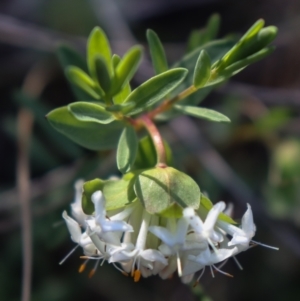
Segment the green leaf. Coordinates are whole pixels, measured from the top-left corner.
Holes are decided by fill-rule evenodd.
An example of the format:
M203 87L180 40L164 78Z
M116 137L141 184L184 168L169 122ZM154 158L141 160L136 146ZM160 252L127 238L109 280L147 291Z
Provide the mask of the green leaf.
M207 42L213 40L217 37L219 31L220 23L220 15L218 14L213 14L209 19L207 22L206 27L206 40Z
M187 55L180 61L176 63L175 67L182 67L188 69L189 71L187 75L183 81L171 94L173 96L177 95L182 91L189 87L193 84L194 70L197 60L202 49L205 49L211 59L212 64L221 58L234 44L236 40L228 39L224 39L222 40L214 41L207 44L196 49L192 52ZM210 86L200 89L186 98L179 102L184 105L197 105L213 90L214 86ZM178 115L178 111L172 109L160 115L156 119L167 120L174 117Z
M194 71L193 85L197 88L201 88L201 87L205 86L206 82L209 80L211 72L211 63L210 58L205 50L203 49L200 53L199 57L196 64Z
M64 70L68 67L72 65L77 67L81 69L85 72L88 72L86 61L79 53L67 45L60 45L57 51L58 59ZM69 84L72 90L72 91L76 98L81 100L84 99L89 99L90 95L88 94L76 85L72 84L69 80Z
M260 19L253 25L229 51L225 54L221 61L217 63L216 68L220 68L220 66L224 66L221 68L224 68L237 61L251 54L250 52L249 54L249 46L255 44L257 35L264 25L264 20Z
M261 50L252 55L251 55L244 59L236 62L224 69L225 70L220 73L221 77L223 74L228 77L238 73L240 71L249 65L254 63L258 61L271 54L275 49L275 47L269 46L271 47L264 48Z
M66 75L70 82L71 82L76 85L84 91L90 96L94 99L100 99L100 95L102 94L103 95L104 94L99 88L97 92L97 87L94 81L82 70L77 67L73 66L71 66L66 69Z
M83 186L82 203L82 208L85 214L91 215L94 211L94 205L91 199L92 194L97 191L101 190L102 192L104 185L105 181L97 178L90 181L85 182Z
M165 52L162 44L157 34L152 30L148 29L147 32L147 38L150 50L151 60L152 58L152 63L154 68L155 74L159 74L164 72L168 70L168 65Z
M132 91L125 101L125 102L132 102L136 104L136 107L128 114L130 115L139 113L161 100L180 84L184 79L187 73L187 70L183 68L175 68L155 76L150 79L139 86L139 87Z
M110 69L111 63L111 51L109 42L104 32L101 28L97 27L95 27L90 34L87 44L87 62L90 74L91 74L93 78L97 78L96 77L95 57L98 55L101 55L109 69Z
M187 51L188 53L192 51L198 47L202 46L216 38L218 34L220 25L220 18L219 14L213 14L209 19L206 24L205 28L203 28L199 30L193 30L190 35L188 40L188 44Z
M112 59L112 66L114 70L116 69L121 60L120 56L119 56L115 54L113 54Z
M114 96L113 100L115 104L122 104L131 92L131 88L129 83L127 83L118 94Z
M94 150L98 150L111 149L116 147L123 125L122 123L116 121L111 123L107 125L103 125L95 122L84 122L77 119L69 112L68 107L61 107L51 111L46 117L51 125L58 131L69 138L73 141L82 146L89 149Z
M144 169L153 168L157 163L157 156L155 148L152 140L150 136L148 135L140 139L137 152L136 159L134 163L134 169ZM173 164L172 159L172 152L170 147L166 141L165 140L163 141L166 152L167 165L169 166Z
M184 114L186 114L195 117L205 119L210 121L219 122L230 122L230 119L226 116L216 111L210 109L202 108L198 107L188 106L175 105L174 108Z
M135 191L138 198L143 204L147 211L152 214L158 213L164 216L169 216L180 217L181 213L178 207L184 208L187 207L191 207L197 210L200 204L200 191L199 187L192 178L181 172L171 167L165 168L155 168L144 171L140 174L138 176L134 186Z
M118 93L122 87L128 83L131 79L135 73L138 67L142 57L142 48L139 46L134 46L126 53L118 64L115 71L115 78L112 90L112 94L114 95Z
M105 109L109 112L120 112L124 113L131 110L135 105L134 103L130 102L129 103L125 103L113 105L107 106Z
M83 56L74 49L67 45L63 44L62 44L58 47L57 52L58 58L63 69L71 65L75 66L81 69L85 72L87 72L88 71L86 62Z
M114 116L111 113L107 112L101 103L81 102L76 102L68 105L68 108L75 118L81 121L90 122L96 122L102 124L106 124L110 123L115 120Z
M111 79L110 77L108 68L104 59L103 56L99 55L96 55L94 65L95 63L95 71L97 80L101 88L104 90L105 94L108 94L110 90L111 86Z
M126 205L136 201L136 196L133 187L137 174L138 173L129 173L124 175L122 179L118 180L109 180L104 183L103 193L106 200L106 211L122 208Z
M122 133L118 144L117 153L117 166L118 168L123 174L129 171L131 167L135 160L138 146L138 139L134 128L130 126L126 127L125 127Z

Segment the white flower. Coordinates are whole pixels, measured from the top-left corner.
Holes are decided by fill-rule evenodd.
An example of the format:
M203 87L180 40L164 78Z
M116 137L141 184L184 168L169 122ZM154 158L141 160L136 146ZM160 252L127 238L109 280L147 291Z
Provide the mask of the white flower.
M77 221L76 221L68 215L66 211L64 211L62 215L66 223L68 229L71 235L71 239L80 246L82 247L85 255L91 255L89 256L96 254L96 248L91 239L87 234L86 232L82 232L82 231Z
M256 227L253 220L253 216L252 212L251 207L248 203L247 206L247 210L242 218L242 220L241 227L237 227L234 225L225 222L220 220L217 223L219 227L232 237L231 241L229 243L228 241L228 246L237 246L239 252L243 251L249 248L249 244L254 235L255 235Z
M215 265L248 248L251 240L255 233L255 227L251 209L249 205L239 227L218 218L225 208L225 202L220 202L214 205L208 212L205 208L201 208L196 211L192 208L183 208L183 216L180 218L152 215L145 210L143 206L138 200L120 209L107 212L105 198L101 191L94 192L91 198L95 208L95 212L89 216L84 213L81 206L82 190L82 182L77 182L75 186L76 190L75 199L71 206L72 218L64 211L63 216L73 241L83 248L84 258L88 259L79 267L82 272L88 260L96 260L95 266L90 273L90 277L95 273L97 266L102 265L104 261L112 264L124 274L130 273L135 281L139 281L140 277L146 277L157 274L164 279L171 277L176 270L184 283L190 282L193 278L194 274L200 270L204 271L205 266L210 266L212 271L218 269Z
M183 214L189 221L190 225L198 236L199 240L207 241L214 250L215 251L217 250L215 245L219 243L223 240L223 236L218 232L214 228L219 215L226 207L224 202L216 203L208 213L204 223L203 222L200 217L196 215L194 210L191 208L187 208L183 210Z
M129 263L124 265L127 272L131 272L135 282L139 281L141 275L144 277L157 274L163 267L167 265L167 261L163 255L157 250L149 249L145 249L146 246L147 234L151 218L151 215L145 210L144 210L140 229L134 250L130 251L123 251L117 252L111 256L110 262L119 262L124 263L128 262Z
M80 179L76 181L74 186L75 190L75 196L74 201L71 205L71 214L76 221L83 227L85 227L85 221L87 217L87 215L83 212L81 203L82 201L83 186L84 182L82 179Z
M105 202L104 196L101 191L97 191L93 193L91 198L95 206L95 217L90 218L86 220L86 222L91 230L97 234L101 240L109 244L116 245L120 245L120 237L122 234L122 232L132 232L133 230L132 226L121 220L111 220L106 217Z

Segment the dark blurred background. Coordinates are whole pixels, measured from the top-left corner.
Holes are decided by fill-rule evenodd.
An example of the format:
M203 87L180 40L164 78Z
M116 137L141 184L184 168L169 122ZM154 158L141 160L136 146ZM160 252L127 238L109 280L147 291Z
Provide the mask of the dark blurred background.
M207 300L223 301L254 300L300 300L300 114L300 58L298 49L300 40L300 2L296 0L183 0L10 0L0 0L0 220L1 247L0 252L0 301L20 300L22 277L22 234L25 238L26 260L32 249L32 284L31 301L105 300ZM73 181L79 178L105 177L116 172L113 153L107 152L95 153L79 147L57 133L47 123L43 116L53 108L67 104L74 100L55 53L57 47L63 40L84 54L86 38L93 27L99 25L106 31L115 53L122 54L136 42L145 46L145 61L133 83L138 84L152 75L145 39L146 28L153 28L164 43L171 64L184 54L189 33L204 26L209 16L217 11L223 20L219 37L233 33L243 34L259 17L265 19L267 25L276 25L280 31L275 43L278 48L271 56L251 66L209 95L200 105L216 109L230 117L232 121L229 125L212 124L184 118L162 125L162 131L174 150L175 165L190 174L210 196L213 201L224 200L235 205L235 217L241 217L248 201L253 208L257 230L255 240L281 248L278 252L259 246L237 256L244 269L240 271L231 260L223 269L235 276L231 278L219 274L213 279L207 270L198 287L191 290L175 276L165 282L157 277L142 279L138 285L107 264L100 268L92 279L88 279L88 270L79 275L78 268L81 262L79 250L60 267L57 263L74 247L61 217L62 210L68 209L73 197ZM31 136L28 149L29 165L26 152L27 136ZM30 183L26 171L30 174Z

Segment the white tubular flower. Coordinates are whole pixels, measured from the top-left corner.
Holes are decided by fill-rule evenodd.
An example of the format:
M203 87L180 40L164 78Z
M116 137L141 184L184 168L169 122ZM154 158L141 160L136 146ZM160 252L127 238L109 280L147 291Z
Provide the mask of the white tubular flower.
M132 232L133 230L132 226L121 220L111 220L106 217L105 202L104 196L101 191L97 191L93 193L91 198L95 206L95 217L85 220L92 232L94 232L98 235L100 239L109 244L116 245L120 245L120 237L123 232Z
M237 249L236 247L232 249L218 249L217 252L213 252L207 247L206 249L202 251L199 255L195 256L193 255L189 255L188 258L190 260L198 263L203 266L210 266L218 263L221 262L237 253Z
M198 236L200 240L206 240L210 244L212 248L216 251L215 245L223 240L223 236L220 233L216 232L214 228L219 215L225 208L225 202L219 202L213 206L211 210L209 211L204 223L203 222L200 217L196 215L194 210L191 208L187 208L183 210L184 217L188 219L190 225Z
M253 220L253 216L252 212L251 207L248 203L247 206L247 210L242 218L242 220L241 227L237 227L234 225L227 223L223 221L218 221L218 226L233 238L231 240L228 244L228 246L237 246L239 252L246 250L249 248L249 244L254 235L255 235L256 227Z
M96 248L89 236L88 236L86 232L81 233L83 232L82 231L79 225L74 219L69 216L68 215L66 211L64 211L62 215L66 223L68 229L71 235L71 239L76 243L83 248L85 256L86 255L92 255L96 254Z
M85 221L87 217L87 215L83 212L81 203L82 201L82 196L84 180L80 179L76 181L74 186L75 190L75 196L74 201L71 205L71 214L76 221L83 227L85 227Z
M138 200L122 208L107 212L105 198L101 191L94 192L91 197L96 211L90 215L85 215L81 207L82 189L82 181L75 184L76 190L75 199L71 206L73 219L64 211L63 216L73 241L83 248L85 261L78 271L83 271L89 259L97 262L90 273L90 277L94 274L98 266L106 261L126 275L130 274L136 283L142 277L148 277L152 275L158 275L163 279L169 278L177 271L183 283L189 283L193 278L195 273L201 270L204 271L205 266L210 266L213 274L213 268L222 273L215 265L248 248L251 240L255 233L255 227L250 205L242 218L240 227L230 224L224 219L219 219L219 215L225 210L225 202L216 203L210 210L196 211L190 207L183 209L183 216L179 218L149 214ZM74 248L66 258L75 250Z
M150 249L146 249L147 234L151 218L151 215L144 209L139 233L137 238L136 243L134 250L130 251L125 251L115 252L110 258L109 262L118 262L125 263L124 267L127 272L131 272L135 282L139 281L141 276L146 277L157 274L168 263L164 256L157 250Z

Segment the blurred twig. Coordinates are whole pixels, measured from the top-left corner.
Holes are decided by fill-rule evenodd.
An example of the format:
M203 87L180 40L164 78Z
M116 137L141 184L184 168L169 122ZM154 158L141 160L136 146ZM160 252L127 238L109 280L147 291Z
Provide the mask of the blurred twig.
M32 235L31 230L32 226L31 219L31 199L30 178L29 155L30 140L34 119L34 117L31 112L26 109L20 108L17 120L18 137L17 176L18 197L19 199L21 210L21 229L22 235L23 257L22 293L22 301L29 301L31 293L32 258ZM44 67L44 65L38 64L29 71L29 72L24 81L23 87L23 91L28 94L35 97L39 96L42 91L49 80L49 74Z
M170 127L182 143L184 143L189 150L203 167L227 190L228 190L237 201L244 205L247 203L251 204L254 214L260 222L266 226L272 233L295 253L300 258L300 241L297 234L292 232L291 228L277 221L275 222L270 219L263 205L263 201L253 194L250 188L244 183L207 140L203 136L197 126L188 117L180 117L170 122Z

